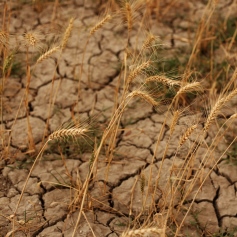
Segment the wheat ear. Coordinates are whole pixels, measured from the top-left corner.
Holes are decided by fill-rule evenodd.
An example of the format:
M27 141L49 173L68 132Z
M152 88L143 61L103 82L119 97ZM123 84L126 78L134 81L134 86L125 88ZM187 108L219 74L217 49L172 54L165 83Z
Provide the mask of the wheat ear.
M101 28L102 28L104 24L112 18L111 15L107 15L106 17L93 27L90 31L90 35L92 35Z
M70 128L68 129L61 129L54 132L50 135L48 139L49 141L52 140L57 140L66 138L71 137L76 137L85 135L85 134L88 130L85 128Z
M152 76L147 78L146 80L146 84L148 82L159 82L169 86L173 86L180 85L180 82L178 81L173 80L169 79L164 76L163 76L155 75L157 76Z
M146 49L151 47L152 43L155 39L155 36L151 34L149 34L147 38L143 44L141 51L142 49L142 51Z
M236 89L232 91L225 97L225 101L227 102L231 100L233 97L237 95L237 87Z
M188 128L181 138L180 139L179 143L179 147L181 147L192 133L197 127L197 124L194 125Z
M204 131L207 131L210 126L210 125L215 119L219 113L224 104L231 100L236 94L237 96L237 89L236 89L231 92L227 96L219 98L212 109L211 110L211 111L207 119L204 127Z
M128 84L132 82L130 81L133 81L135 77L136 78L142 71L143 70L149 66L150 65L150 61L146 61L148 62L145 62L140 65L132 71L129 75L127 80Z
M5 31L0 31L0 44L4 46L5 48L8 44L8 40L9 36L7 32Z
M187 84L180 88L180 89L177 93L175 97L176 97L182 94L193 91L200 91L202 90L202 86L201 86L200 82L195 82Z
M66 46L69 38L71 34L72 28L73 28L74 18L71 18L69 22L69 24L65 31L61 44L61 50L65 50L64 49Z
M60 46L56 46L50 49L40 56L36 62L37 63L39 63L48 58L54 53L60 49Z
M164 231L163 229L159 229L155 227L151 227L153 228L147 228L135 230L132 230L122 233L123 234L119 237L127 237L144 236L150 236L150 234L161 234L161 237L163 233L164 235Z
M139 97L147 102L153 106L157 106L158 104L158 102L157 102L147 93L143 91L136 90L136 91L131 92L128 96L129 97Z
M171 136L173 133L178 120L179 120L180 114L181 116L181 111L180 110L176 110L174 113L171 125L170 126L170 132Z
M26 46L27 45L34 47L35 47L38 41L38 40L33 33L29 32L25 34L24 33L24 38L26 42Z
M132 23L133 25L132 20L132 12L130 4L127 2L126 2L125 6L125 10L127 22L127 27L129 32L132 28Z

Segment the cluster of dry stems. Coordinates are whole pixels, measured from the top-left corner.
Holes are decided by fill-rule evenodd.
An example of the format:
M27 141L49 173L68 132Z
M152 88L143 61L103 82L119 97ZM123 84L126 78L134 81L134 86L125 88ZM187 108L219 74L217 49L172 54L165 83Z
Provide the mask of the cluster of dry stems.
M159 98L154 97L152 91L147 90L148 83L153 83L171 88L175 91L175 95L172 99L170 104L167 108L167 112L160 132L158 135L150 167L155 163L155 154L160 144L162 135L169 116L173 116L171 120L170 128L170 136L165 149L157 177L159 179L162 166L169 148L169 142L175 130L176 125L182 113L179 107L180 101L186 93L199 93L203 92L202 83L197 81L188 81L186 76L178 80L171 79L164 75L147 75L146 70L153 67L153 63L149 57L147 60L147 55L151 54L151 50L155 41L156 37L149 33L140 50L140 59L135 61L129 59L125 52L123 64L124 71L120 72L124 79L124 84L117 85L123 89L115 106L115 109L98 145L94 147L93 155L88 176L78 193L80 208L78 217L73 234L75 236L85 205L89 184L94 181L92 179L99 157L105 142L111 152L115 149L115 141L120 125L120 121L126 108L132 99L139 98L152 106L159 108L160 102ZM192 134L196 133L196 138L184 160L183 164L178 173L173 176L167 173L167 177L173 177L166 182L167 189L163 190L164 202L160 209L164 216L164 222L162 227L143 225L138 229L129 230L121 234L121 236L143 236L153 234L164 237L167 229L171 220L176 218L180 210L188 195L192 192L195 185L199 179L204 165L208 162L213 151L216 147L218 142L224 135L218 132L211 145L207 148L207 152L203 157L202 164L192 178L187 183L187 172L192 165L192 162L199 147L205 143L205 136L211 126L217 118L226 104L232 100L237 94L237 89L233 88L237 73L234 73L229 83L224 91L212 106L202 129L198 129L198 124L193 124L181 135L174 159ZM69 137L85 137L89 130L88 126L83 126L78 125L68 128L62 128L52 133L48 138L35 160L30 170L13 215L16 215L19 206L29 179L34 168L48 143L53 140L63 139ZM59 51L63 52L66 47L73 28L74 18L71 18L63 36L60 44L53 47L42 54L37 60L34 67L38 64L52 56L55 52ZM125 1L123 7L122 14L125 19L128 35L128 41L132 31L134 22L133 13L134 10L130 2ZM108 22L113 20L112 14L108 14L92 28L88 33L88 40ZM142 175L141 188L141 192L145 199L145 204L149 193L143 187L151 185L151 181L152 167L149 178ZM181 199L175 214L172 212L175 208L173 202L176 198L180 189L184 189L184 185L186 192ZM34 46L39 41L33 34L28 33L24 35L27 45ZM152 223L152 217L154 214L151 207L155 205L155 198L153 198L154 203L150 203L148 209L144 207L144 212L149 212L147 222ZM3 68L3 72L7 72L13 56L10 53L5 59ZM8 35L3 30L0 34L0 39L1 45L6 46ZM175 236L179 236L179 232L184 221L185 217L176 227ZM226 150L214 163L208 174L214 169L216 165L222 158ZM198 190L196 190L196 196L201 188L208 176L203 178ZM133 70L129 70L129 60L137 66ZM132 85L137 85L136 80L138 77L144 81L134 88ZM237 115L233 114L227 121L236 119ZM28 92L26 87L25 97L27 101ZM225 131L231 126L229 122ZM29 81L30 84L30 75L28 75ZM190 212L192 205L189 205ZM13 231L14 229L14 219L13 221ZM136 63L141 59L142 62ZM127 44L127 50L130 50ZM153 195L155 195L156 189Z

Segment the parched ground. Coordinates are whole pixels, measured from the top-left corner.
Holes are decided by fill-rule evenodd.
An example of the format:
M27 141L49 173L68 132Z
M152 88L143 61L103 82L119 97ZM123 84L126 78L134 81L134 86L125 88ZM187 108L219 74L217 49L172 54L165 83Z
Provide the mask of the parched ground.
M3 115L4 141L9 143L9 152L4 151L5 143L2 147L3 158L0 164L0 236L11 236L12 227L11 215L13 214L26 178L35 157L42 144L42 139L57 129L61 125L80 113L81 118L86 118L91 114L96 114L95 119L100 121L98 130L103 129L113 109L117 84L127 38L126 28L117 21L110 21L87 41L89 30L100 20L105 4L99 1L87 0L75 0L73 1L63 1L56 6L57 1L40 4L13 2L7 6L12 9L9 27L11 48L19 47L19 53L14 57L15 62L11 74L6 80L3 101ZM129 224L142 210L144 198L139 185L141 177L149 177L153 154L156 159L152 165L153 183L158 172L169 135L170 120L166 120L165 131L155 155L155 144L165 116L165 107L157 110L145 102L133 100L126 110L121 121L121 130L117 138L113 159L108 168L109 159L103 151L99 158L95 181L89 188L89 195L83 215L77 229L76 236L118 236L128 228ZM47 236L62 237L72 236L78 215L79 201L77 206L76 192L72 187L79 190L88 173L91 157L91 147L85 142L81 145L64 142L58 147L56 142L51 141L33 171L18 209L15 236ZM234 234L233 228L237 226L237 167L226 161L227 155L223 156L216 168L210 171L212 162L219 158L231 138L236 137L237 121L232 124L234 129L226 134L226 144L222 141L211 155L210 162L203 165L203 174L211 173L197 197L191 194L188 200L195 198L193 209L193 215L185 221L184 236L202 236L202 233L218 233L219 229ZM151 10L150 31L162 41L167 56L184 48L189 48L196 33L189 30L200 20L206 5L204 1L172 1L161 1L160 5L163 15L157 20L156 9ZM179 139L186 129L195 122L196 114L187 113L178 121L167 152L160 175L159 188L164 188L175 159L175 164L178 168L183 162L183 154L187 153L192 136L183 147L180 153L176 154ZM50 42L59 42L72 17L74 18L73 29L67 45L62 54L57 53L33 67L34 57L38 58L37 48L29 48L27 59L23 38L25 32L38 32L39 41L43 46ZM218 1L217 10L220 17L233 16L237 11L237 1ZM146 38L145 33L139 31L139 21L131 32L130 46L139 49ZM25 106L25 89L28 85L25 65L27 60L32 64L28 98L28 112ZM229 116L236 112L237 98L235 97L224 114ZM199 167L206 148L204 144L197 156L194 167ZM217 124L210 130L205 139L208 144L212 141ZM30 124L34 142L29 144L28 121ZM158 203L163 193L157 190L156 199ZM217 57L224 54L220 48ZM201 123L197 130L203 129ZM85 63L81 72L81 63ZM80 88L77 86L80 79Z

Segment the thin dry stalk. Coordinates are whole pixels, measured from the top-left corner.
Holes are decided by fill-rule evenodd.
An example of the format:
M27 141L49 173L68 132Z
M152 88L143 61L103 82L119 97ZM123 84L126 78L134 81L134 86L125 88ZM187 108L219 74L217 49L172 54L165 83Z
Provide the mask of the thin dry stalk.
M166 85L171 86L179 86L180 84L180 82L178 81L172 80L164 76L163 76L155 75L157 76L152 76L147 78L146 81L146 83L151 82L159 82Z
M69 22L69 24L64 34L64 35L61 45L61 50L63 51L65 48L67 44L69 37L70 37L73 26L74 18L71 18Z
M153 106L157 106L158 104L158 102L157 102L147 93L143 91L136 90L136 91L131 92L128 96L129 97L139 97L147 102Z
M36 62L37 63L39 63L46 59L47 59L54 53L60 49L60 46L56 46L50 49L40 56Z
M92 35L101 28L102 28L104 24L112 18L111 15L107 15L107 16L92 28L90 32L90 35Z
M188 128L181 138L180 137L179 147L181 147L189 137L192 133L197 127L197 124L194 125Z
M195 194L192 198L192 200L186 213L183 218L183 219L177 229L174 237L175 237L179 236L180 230L183 225L184 222L188 215L189 214L194 202L195 202L196 198L203 186L207 179L208 178L210 177L211 172L215 169L217 165L230 148L233 144L236 141L237 137L235 137L225 150L216 161L214 165L212 167L207 173L203 180L199 186ZM196 183L196 179L199 175L201 173L197 172L194 177L193 180L194 180L193 183ZM208 160L208 157L206 157L206 153L204 158L201 165L204 166L205 164L204 162L203 164L204 159L207 160ZM182 203L179 205L182 206L183 202L182 200ZM185 199L184 197L183 201Z
M142 71L143 70L149 66L150 65L150 61L146 61L148 62L145 62L140 65L131 72L128 77L127 82L129 85Z
M142 229L132 230L122 233L121 237L127 237L144 236L150 236L152 234L160 234L157 236L164 236L164 229L159 229L155 227L150 227L152 228L146 228Z

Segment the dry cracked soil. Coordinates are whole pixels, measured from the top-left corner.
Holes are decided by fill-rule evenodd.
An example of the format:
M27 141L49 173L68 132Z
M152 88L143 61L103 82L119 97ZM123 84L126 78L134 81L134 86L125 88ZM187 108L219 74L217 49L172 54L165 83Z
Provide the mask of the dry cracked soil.
M16 57L18 69L7 79L4 94L3 126L6 131L11 131L10 146L8 156L1 161L0 188L0 236L11 236L12 224L11 218L33 161L29 148L27 123L30 122L35 150L39 150L42 144L42 139L78 113L86 119L92 110L101 127L112 111L114 103L114 93L119 76L119 71L127 37L125 28L118 24L108 23L87 42L88 30L97 23L104 8L104 2L89 0L76 0L72 1L61 1L54 12L55 3L51 2L36 5L22 1L11 1L12 12L9 31L12 36L11 43L20 42L24 33L33 30L38 32L43 41L57 40L58 35L65 31L71 17L74 17L73 30L62 55L57 54L37 65L33 70L29 87L28 112L23 104L19 106L28 84L24 70L20 66L25 56L24 47ZM118 134L113 160L108 167L108 159L103 152L99 158L95 181L89 188L89 196L75 236L88 236L116 237L126 230L130 221L142 210L143 197L138 183L142 173L145 178L149 176L151 160L154 154L155 141L162 126L166 110L156 110L146 103L136 100L127 108L121 121L122 130ZM91 157L90 146L83 142L84 152L78 147L63 141L61 146L52 141L48 146L31 175L18 209L15 236L55 237L72 236L79 211L75 204L76 196L71 187L80 187L87 177ZM237 226L237 166L226 162L226 155L212 171L210 164L204 164L203 173L211 173L197 196L190 194L189 200L195 199L192 213L198 213L198 220L193 216L185 220L184 236L201 236L202 231L196 229L193 223L197 221L196 225L205 229L206 233L216 233L221 229L226 231ZM198 21L205 8L205 1L191 1L187 4L182 1L174 1L178 10L164 8L167 1L163 1L160 6L167 10L164 16L164 21L157 22L155 16L150 20L151 32L160 38L164 45L167 54L183 47L190 47L189 41L194 37L194 33L187 30ZM169 176L180 135L195 119L194 114L187 114L181 118L177 125L164 161L162 157L168 138L168 121L159 147L155 155L155 161L153 165L151 182L155 182L155 178L162 161L163 168L160 175L159 188L164 188ZM217 7L222 15L228 14L233 15L237 13L236 1L219 1ZM137 38L138 27L131 31L130 45L141 45L146 36ZM174 162L178 166L183 163L182 154L189 148L186 144ZM225 148L225 144L219 144L218 149L212 153L212 160ZM205 146L196 159L196 166L200 165ZM214 136L210 130L206 138L207 144ZM80 75L80 63L84 62L83 73ZM237 106L236 97L229 108ZM159 200L162 195L158 190L155 198ZM235 136L237 124L235 122L235 131L228 136ZM34 49L30 49L29 55L34 55ZM80 76L80 91L78 87L79 74ZM1 10L5 4L1 1ZM231 109L224 112L231 114ZM49 27L54 24L53 30ZM54 106L50 108L53 100ZM196 129L202 129L201 125ZM5 137L10 135L6 132ZM131 202L131 192L133 197Z

